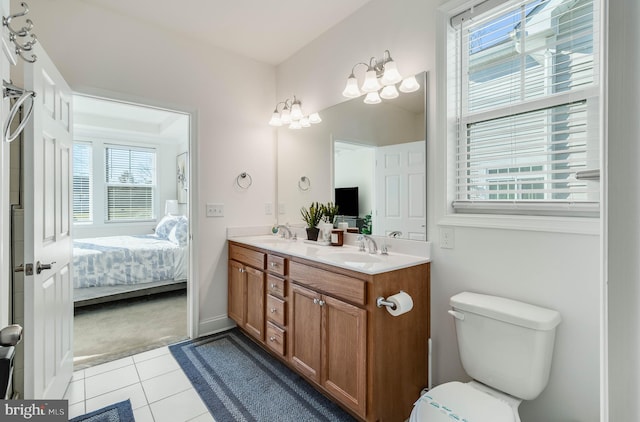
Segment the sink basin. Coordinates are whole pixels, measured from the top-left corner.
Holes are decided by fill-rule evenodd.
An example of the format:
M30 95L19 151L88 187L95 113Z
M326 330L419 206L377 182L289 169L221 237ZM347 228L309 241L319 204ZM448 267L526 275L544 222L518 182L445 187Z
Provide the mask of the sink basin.
M362 264L382 262L379 257L362 252L363 253L347 252L339 252L337 253L331 253L326 255L326 258L340 262L343 262L349 264Z

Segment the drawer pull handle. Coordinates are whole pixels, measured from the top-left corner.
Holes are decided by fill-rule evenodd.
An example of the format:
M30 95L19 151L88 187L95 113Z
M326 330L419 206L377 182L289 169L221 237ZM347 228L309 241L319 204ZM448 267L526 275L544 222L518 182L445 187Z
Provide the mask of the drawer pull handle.
M277 312L276 311L276 308L270 308L270 312L273 313Z
M271 283L270 286L273 290L274 289L278 286L274 283Z
M245 271L245 269L244 268L240 268L238 269L240 273L244 273Z
M277 267L278 264L276 262L272 262L270 263L271 267L275 268L276 267Z
M326 301L320 300L318 302L319 306L324 306L325 302Z
M320 301L316 298L314 298L313 301L314 304L318 304L319 302Z
M275 342L276 341L276 337L272 336L270 336L269 339L271 342Z

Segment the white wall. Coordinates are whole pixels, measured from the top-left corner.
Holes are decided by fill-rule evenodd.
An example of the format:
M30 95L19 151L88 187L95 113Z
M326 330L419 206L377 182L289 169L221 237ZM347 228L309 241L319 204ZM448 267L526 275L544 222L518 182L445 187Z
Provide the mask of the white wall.
M275 149L274 132L266 123L275 102L275 69L271 66L253 61L192 39L182 38L174 32L131 19L78 0L41 1L31 5L30 17L34 22L38 39L75 92L99 95L109 94L113 97L196 113L197 149L191 151L192 166L197 170L196 180L192 180L197 201L192 203L195 218L192 222L193 246L199 265L193 269L199 293L201 331L221 327L228 323L226 318L227 272L226 227L246 225L248 221L258 225L272 224L273 216L264 216L265 203L273 203L275 194ZM206 218L204 211L206 202L225 204L225 218ZM236 176L246 171L253 177L253 186L247 190L239 190L234 187Z
M454 223L454 249L440 249L438 242L439 223L451 224L453 220L446 218L446 142L437 129L437 110L443 106L436 103L436 16L441 0L373 0L356 13L314 41L277 68L277 88L279 96L295 92L309 110L320 110L343 100L340 94L352 65L389 49L403 75L429 70L428 105L428 238L435 243L432 252L432 314L431 327L434 344L433 379L436 384L466 377L459 362L453 323L447 313L449 297L465 289L514 298L558 310L564 319L559 328L551 377L548 387L537 400L522 404L521 413L523 422L551 421L597 421L599 417L599 235L515 229L492 228L481 228Z
M638 170L638 159L640 155L640 121L638 113L640 109L640 30L637 25L640 20L640 4L636 1L609 1L609 48L608 157L608 208L607 231L608 256L609 358L609 418L611 422L640 420L640 361L640 224L640 174Z

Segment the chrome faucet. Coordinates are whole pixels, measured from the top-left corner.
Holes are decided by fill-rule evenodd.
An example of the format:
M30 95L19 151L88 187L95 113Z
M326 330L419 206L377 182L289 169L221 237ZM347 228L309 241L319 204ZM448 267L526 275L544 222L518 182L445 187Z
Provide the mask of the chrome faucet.
M280 233L280 229L283 229L281 236L283 238L290 239L294 238L294 236L291 231L290 228L285 225L278 225L277 228Z
M365 250L365 243L367 244L369 253L372 254L376 254L378 249L377 250L377 245L374 239L368 235L362 234L360 234L357 239L360 244L359 250L364 252Z
M397 238L402 237L402 232L397 230L389 233L388 236L392 238Z

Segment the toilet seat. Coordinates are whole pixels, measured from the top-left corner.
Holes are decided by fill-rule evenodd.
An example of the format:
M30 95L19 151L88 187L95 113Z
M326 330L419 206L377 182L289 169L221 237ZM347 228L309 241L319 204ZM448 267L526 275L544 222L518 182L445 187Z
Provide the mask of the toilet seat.
M411 422L450 422L454 421L465 422L514 422L519 420L516 416L516 411L509 403L480 390L468 383L450 382L437 386L422 396L415 404L409 420Z

